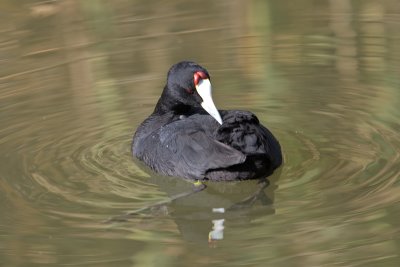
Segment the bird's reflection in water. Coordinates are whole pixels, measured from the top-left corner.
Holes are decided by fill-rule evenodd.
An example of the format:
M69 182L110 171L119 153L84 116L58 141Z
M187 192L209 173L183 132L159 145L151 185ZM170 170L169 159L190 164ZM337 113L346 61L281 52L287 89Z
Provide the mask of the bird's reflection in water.
M166 177L154 176L150 178L153 183L159 186L160 190L166 192L168 199L143 208L110 218L107 222L109 223L124 222L129 223L130 220L143 215L147 218L153 219L159 216L168 216L172 218L176 224L184 240L190 242L207 244L211 247L215 247L226 237L230 227L239 224L249 224L256 219L262 216L275 213L274 204L274 191L276 188L276 182L280 175L280 168L274 174L266 179L229 182L207 182L202 185L195 186L190 182L170 177Z

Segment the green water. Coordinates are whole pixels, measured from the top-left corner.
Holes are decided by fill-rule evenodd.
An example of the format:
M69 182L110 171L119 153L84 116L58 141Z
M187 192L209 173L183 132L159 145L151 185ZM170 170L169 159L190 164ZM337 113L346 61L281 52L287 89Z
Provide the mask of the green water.
M0 266L332 266L400 266L400 119L400 6L397 0L373 1L229 1L65 1L24 1L2 0L0 7ZM208 69L212 79L215 104L222 109L245 109L254 112L280 141L286 162L271 177L263 199L252 206L221 213L212 212L212 208L229 207L257 190L257 181L208 184L208 188L202 192L155 209L144 211L124 222L104 223L107 219L157 203L189 189L191 185L179 179L159 177L132 159L130 152L131 137L139 123L150 114L162 90L169 67L180 60L194 60ZM224 219L223 239L208 243L213 221Z

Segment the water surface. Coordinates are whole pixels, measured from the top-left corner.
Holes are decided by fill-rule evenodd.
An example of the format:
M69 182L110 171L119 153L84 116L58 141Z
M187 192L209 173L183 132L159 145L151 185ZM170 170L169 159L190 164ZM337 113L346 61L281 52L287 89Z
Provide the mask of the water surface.
M9 1L0 3L0 149L0 266L340 266L399 266L400 172L400 8L396 0L376 1L254 1L171 1L166 5L151 1ZM126 222L103 223L108 219L168 200L174 195L191 189L191 184L176 178L159 177L132 159L130 152L131 137L137 127L152 111L164 84L168 68L179 60L194 60L206 67L211 74L216 105L222 109L244 109L252 111L280 139L286 163L269 178L270 183L261 199L253 205L221 213L213 212L213 208L228 208L257 191L257 182L209 183L206 190L184 199L130 216ZM209 243L214 220L224 220L223 238Z

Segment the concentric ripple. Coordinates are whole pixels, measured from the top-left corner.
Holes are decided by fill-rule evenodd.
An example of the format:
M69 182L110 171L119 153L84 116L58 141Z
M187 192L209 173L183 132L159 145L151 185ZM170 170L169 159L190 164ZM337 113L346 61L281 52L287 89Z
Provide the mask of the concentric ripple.
M400 6L397 1L284 1L203 1L194 5L188 1L172 1L167 8L156 1L80 1L18 1L4 0L0 7L0 266L11 266L302 266L399 266L400 236L400 53ZM285 162L269 179L269 186L263 189L255 180L229 183L208 183L205 190L165 205L155 205L192 189L192 185L180 179L156 176L131 157L131 139L135 129L152 110L161 92L167 70L174 63L183 59L194 60L207 68L212 78L214 101L219 109L240 109L253 111L281 142ZM103 222L110 218L127 218L126 212L139 211L127 220Z
M265 191L265 196L252 207L233 210L228 209L255 191L256 183L246 182L226 184L210 183L205 191L183 200L175 202L152 216L135 218L132 224L102 224L105 220L158 203L190 188L190 184L178 185L179 179L166 180L151 173L144 172L139 163L133 160L130 152L131 140L135 127L151 110L152 106L147 104L143 110L134 105L124 106L122 99L114 98L111 102L90 94L77 102L63 92L46 92L51 95L52 102L43 102L50 97L44 93L33 95L15 95L19 100L10 105L1 108L5 123L0 132L0 144L3 149L0 187L4 193L2 198L7 215L2 218L2 223L13 227L14 231L36 226L43 233L54 233L62 223L65 235L78 235L83 238L98 234L98 238L121 238L127 233L132 233L131 240L157 242L157 233L180 235L186 240L207 243L207 236L212 230L212 220L223 220L225 224L224 234L228 240L240 239L230 250L239 247L246 252L255 239L278 240L276 233L282 233L278 239L285 243L301 240L317 252L322 243L316 240L326 240L338 246L343 242L351 246L353 238L375 243L384 243L385 250L394 251L392 243L388 242L390 234L398 231L390 215L399 203L400 144L399 123L394 120L393 109L388 109L388 114L373 114L364 108L373 109L367 103L373 102L370 97L364 95L361 102L356 105L349 99L338 99L329 95L330 104L317 106L310 103L324 100L318 95L311 99L286 102L278 97L273 98L274 108L260 106L255 110L261 121L267 125L279 139L284 153L284 165L270 178L271 184ZM308 106L305 112L282 116L300 105ZM212 212L212 208L226 208L225 213L219 214ZM381 227L385 230L383 235L374 235L374 230ZM250 226L258 227L257 234L245 230ZM321 236L312 240L308 238L310 232ZM360 248L363 254L370 253L370 249ZM154 102L156 99L146 99L137 102ZM367 234L358 229L361 225L367 229ZM107 117L97 110L107 109ZM26 218L15 224L11 223L17 218ZM345 235L341 240L336 239L336 235ZM360 93L351 87L354 96ZM24 107L31 104L29 112ZM114 229L103 234L104 229ZM286 225L293 225L288 231ZM262 251L271 251L266 247ZM328 255L331 251L322 251Z
M60 218L90 218L97 215L98 222L123 211L137 208L165 197L165 193L160 192L155 185L148 181L148 175L137 168L131 157L130 145L134 127L131 127L129 119L119 112L114 112L108 125L101 125L105 121L89 111L98 108L99 103L90 98L83 100L87 103L83 110L85 116L83 121L80 114L74 114L74 104L67 99L64 93L57 93L52 95L55 101L44 106L40 104L43 100L41 96L36 96L38 105L31 108L31 113L27 114L22 107L32 103L30 97L25 101L14 101L18 104L2 108L2 112L7 115L4 126L0 132L0 143L5 151L3 155L3 163L8 162L3 167L2 175L10 188L15 187L15 192L11 193L17 195L40 213L52 214Z

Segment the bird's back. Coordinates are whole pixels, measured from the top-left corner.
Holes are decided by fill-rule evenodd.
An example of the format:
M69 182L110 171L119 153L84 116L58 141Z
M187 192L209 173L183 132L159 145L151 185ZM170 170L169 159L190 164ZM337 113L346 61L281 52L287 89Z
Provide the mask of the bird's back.
M134 155L138 158L143 161L152 169L159 173L166 175L200 180L204 179L207 171L211 169L224 168L243 162L246 157L239 151L215 139L213 136L218 124L211 116L207 115L196 114L194 115L171 121L160 127L152 126L159 125L161 121L165 122L165 118L159 117L146 122L144 128L148 129L150 128L155 129L144 133L142 137L139 130L134 139L132 149Z
M219 125L211 116L204 114L196 114L186 117L164 117L169 115L151 117L140 126L148 130L141 132L140 127L133 141L133 152L136 157L143 161L154 170L164 175L175 176L193 179L227 180L250 179L266 175L281 164L281 154L279 144L270 132L260 124L256 116L250 112L242 111L220 111L223 118L223 124Z

